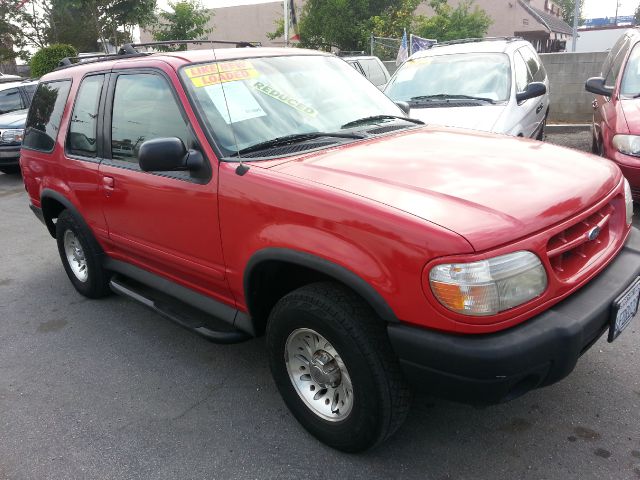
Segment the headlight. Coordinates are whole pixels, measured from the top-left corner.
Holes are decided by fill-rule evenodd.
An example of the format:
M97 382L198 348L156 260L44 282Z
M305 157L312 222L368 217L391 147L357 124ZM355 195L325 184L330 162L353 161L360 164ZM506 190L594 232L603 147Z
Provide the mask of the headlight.
M472 263L448 264L439 265L432 268L429 275L430 287L438 301L448 309L461 314L475 316L493 315L522 304L542 294L547 286L547 278L545 270L539 258L531 252L520 251L514 253Z
M629 183L625 177L624 182L624 193L625 197L626 215L626 221L627 225L631 225L633 217L633 201L631 189Z
M613 146L621 153L628 155L636 156L640 156L640 136L630 135L615 135L612 142Z
M10 130L5 130L2 134L1 139L3 143L21 143L23 139L24 133L24 129L12 129Z

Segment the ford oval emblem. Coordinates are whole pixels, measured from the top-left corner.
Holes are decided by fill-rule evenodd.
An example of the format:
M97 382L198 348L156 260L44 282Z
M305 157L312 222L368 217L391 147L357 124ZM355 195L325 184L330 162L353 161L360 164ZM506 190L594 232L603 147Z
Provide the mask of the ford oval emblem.
M593 241L597 239L600 233L600 227L597 226L593 228L587 233L587 237L588 241Z

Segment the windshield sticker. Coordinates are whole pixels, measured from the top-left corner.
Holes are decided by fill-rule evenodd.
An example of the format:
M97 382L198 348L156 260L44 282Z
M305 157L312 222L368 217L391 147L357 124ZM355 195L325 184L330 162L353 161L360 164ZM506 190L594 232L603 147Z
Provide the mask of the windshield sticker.
M260 74L249 61L242 60L233 61L200 65L184 69L187 77L190 78L194 86L199 88L222 83L246 80L258 77Z
M256 82L253 86L255 89L264 94L282 102L290 107L295 109L300 112L310 116L317 116L317 111L311 107L303 103L303 102L277 90L270 86L261 82Z
M261 107L247 86L243 83L229 83L224 86L220 84L208 86L204 89L227 124L240 122L246 120L259 117L266 116L265 112Z

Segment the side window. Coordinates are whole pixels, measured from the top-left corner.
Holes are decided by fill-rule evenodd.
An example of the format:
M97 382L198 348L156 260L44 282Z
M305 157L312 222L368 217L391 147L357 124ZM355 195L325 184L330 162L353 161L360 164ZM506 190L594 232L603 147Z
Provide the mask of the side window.
M617 80L618 76L620 75L623 63L627 55L629 48L629 42L626 42L617 54L612 63L611 68L609 72L605 78L605 85L611 87L615 87Z
M44 83L39 85L35 95L30 109L25 128L25 136L23 142L23 147L46 152L51 152L54 147L67 98L71 84L69 80Z
M24 88L24 92L28 100L28 105L26 106L30 105L34 95L37 88L37 84L30 84L32 85L27 85L22 88Z
M375 59L364 59L359 61L360 62L365 72L367 77L374 85L378 86L386 83L386 77L379 64Z
M156 138L177 137L183 141L187 149L193 148L195 141L172 93L172 89L165 79L159 75L142 73L143 74L123 74L118 77L115 89L112 114L112 131L111 146L113 159L137 163L137 153L141 144L145 141Z
M514 57L514 63L517 92L522 92L526 90L527 85L533 81L532 77L527 65L522 57L519 52L515 52Z
M69 131L67 138L67 150L70 154L88 157L97 157L97 143L96 138L99 101L104 81L104 75L96 75L87 77L83 80L79 88L71 117Z
M602 72L602 76L606 78L610 72L612 64L615 59L625 43L626 43L628 39L627 35L622 35L614 45L612 48L603 65Z
M534 82L544 82L546 78L546 72L536 52L532 48L528 47L522 47L519 51L522 55L528 67Z
M18 88L12 88L0 92L0 114L8 113L17 110L24 108Z

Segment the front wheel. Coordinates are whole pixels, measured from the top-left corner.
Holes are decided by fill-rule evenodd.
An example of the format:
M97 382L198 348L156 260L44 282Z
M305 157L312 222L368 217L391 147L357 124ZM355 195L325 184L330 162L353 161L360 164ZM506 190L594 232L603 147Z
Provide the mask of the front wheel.
M385 326L366 303L352 291L334 283L318 283L303 287L288 294L279 301L270 315L267 330L267 344L272 373L283 399L297 420L311 433L327 445L346 452L356 452L368 449L383 441L395 432L404 421L410 405L410 393L388 339Z

